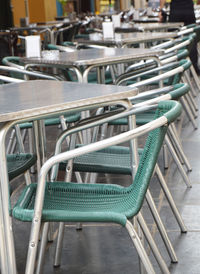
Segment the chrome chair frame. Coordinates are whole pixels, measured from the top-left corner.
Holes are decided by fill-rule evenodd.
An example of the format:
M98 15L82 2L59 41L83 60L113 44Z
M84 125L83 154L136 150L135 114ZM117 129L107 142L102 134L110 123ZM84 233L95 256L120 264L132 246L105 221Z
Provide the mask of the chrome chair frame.
M74 158L87 153L105 148L108 146L118 144L122 141L128 141L140 135L140 133L146 133L154 128L167 123L167 119L165 117L161 117L155 121L136 129L121 134L117 136L112 137L106 140L103 140L96 143L73 150L59 154L54 156L45 163L41 170L40 176L40 180L37 191L38 195L35 202L35 216L33 217L32 230L30 238L30 246L28 254L26 273L33 273L39 234L41 219L42 209L44 190L44 185L46 178L46 176L51 167L63 160L70 160L69 163ZM136 241L136 247L138 251L140 257L145 266L148 273L154 273L150 263L147 258L143 249L140 242L138 244L138 239L135 234L135 232L129 221L126 222L126 227L131 237L134 242ZM145 236L149 239L149 243L152 248L163 273L169 273L167 268L155 245L151 236L148 231L148 229L145 225L144 221L140 213L138 216L138 220L143 229ZM60 139L65 138L65 134L62 134ZM44 227L48 226L47 222ZM132 114L136 111L134 110Z

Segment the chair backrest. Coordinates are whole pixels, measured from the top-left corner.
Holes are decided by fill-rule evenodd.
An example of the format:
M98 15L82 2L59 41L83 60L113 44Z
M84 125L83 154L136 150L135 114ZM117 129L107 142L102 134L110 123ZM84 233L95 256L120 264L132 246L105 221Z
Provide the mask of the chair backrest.
M41 189L45 187L46 176L49 170L53 167L52 172L55 174L51 176L52 180L56 174L56 167L60 162L69 160L91 152L102 150L110 146L117 145L131 140L150 131L152 131L149 135L146 142L142 156L140 160L136 175L133 183L128 187L121 189L120 193L130 194L133 198L139 195L141 202L140 206L137 209L133 208L133 210L140 210L144 197L147 188L154 169L161 146L169 123L173 122L181 113L181 105L174 101L165 101L159 103L156 113L155 120L145 125L110 138L71 150L66 152L60 153L60 147L62 142L66 137L83 129L90 128L91 126L96 126L101 124L102 120L84 124L79 126L79 125L63 133L58 140L56 147L56 155L49 159L43 166L41 170L39 186L40 190L37 190L41 193L43 193ZM102 121L108 122L114 119L118 119L130 115L137 113L140 109L136 108L119 114L108 117ZM41 204L41 200L37 202Z
M200 40L200 26L199 25L195 25L194 30L196 34L196 38L197 44Z
M0 75L0 84L7 83L19 83L24 81L25 80L17 79L15 78L2 75Z
M137 104L137 106L142 106L147 104L154 104L164 100L178 100L183 96L188 93L190 89L189 88L188 84L184 83L180 83L174 85L156 89L150 90L143 92L140 93L132 98L129 98L134 105Z
M6 66L15 67L21 69L25 68L21 65L20 65L19 61L20 57L16 56L7 56L2 59L2 64Z
M160 57L160 61L162 65L172 62L179 61L183 59L184 59L188 58L189 54L188 50L186 49L181 49L176 52L171 52Z
M132 72L125 73L119 76L116 80L115 84L120 85L129 83L128 84L129 86L134 87L138 87L145 86L151 84L157 83L162 80L167 80L167 85L175 84L179 82L182 74L184 70L184 66L190 62L189 60L181 60L180 62L176 62L168 64L152 69L150 69L144 72L136 74L134 71ZM129 84L131 80L133 84Z
M160 61L160 64L163 65L175 62L188 58L189 54L188 50L186 49L178 49L177 47L177 50L171 51L171 50L168 52L164 54L159 57ZM152 59L153 60L149 59L151 60L142 61L138 63L135 63L127 67L125 72L135 71L137 73L143 72L148 70L153 69L157 67L157 63Z
M62 52L75 52L76 50L76 48L71 47L67 46L57 45L52 44L48 44L47 47L49 50L58 50Z
M190 34L190 36L178 37L180 38L175 39L159 44L155 46L151 47L151 49L162 49L164 50L164 54L163 54L159 57L161 65L163 65L181 60L182 59L186 59L189 55L189 51L193 42L193 38ZM143 69L144 71L150 69L155 68L157 65L155 61L153 60L148 60L140 64L134 64L130 66L126 69L127 72L138 68L141 70Z
M61 44L65 41L73 41L73 40L75 36L78 32L81 25L81 22L78 22L74 24L66 27L64 28L60 28L57 32L57 37L56 42L57 44Z
M175 40L175 45L166 49L165 52L166 53L177 51L177 50L182 49L189 48L193 40L194 39L190 36L186 37L185 37L180 40L177 40L177 43Z
M190 33L189 35L181 37L179 37L175 39L159 44L155 46L151 47L151 49L161 49L165 50L165 54L172 52L175 52L180 49L185 49L185 47L189 51L193 42L195 34L194 33Z

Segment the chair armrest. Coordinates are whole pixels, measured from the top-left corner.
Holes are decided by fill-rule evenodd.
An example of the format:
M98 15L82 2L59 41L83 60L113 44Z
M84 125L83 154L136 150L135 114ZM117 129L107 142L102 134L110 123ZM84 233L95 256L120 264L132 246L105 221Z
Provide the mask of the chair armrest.
M120 113L108 118L102 119L98 121L92 122L90 125L86 124L79 126L77 126L62 133L57 142L56 145L55 155L48 160L43 166L41 170L40 176L45 181L46 176L49 171L53 166L51 179L55 180L54 179L58 167L56 165L63 161L68 161L85 154L107 148L107 147L119 144L130 140L145 134L154 129L172 122L180 115L181 111L181 106L178 102L174 101L166 101L162 102L159 102L158 107L156 114L156 119L149 123L139 127L120 134L116 136L112 137L87 145L67 151L67 152L60 153L60 147L63 141L66 137L79 131L90 127L95 125L99 125L106 122L124 117L130 115L135 114L141 111L144 111L145 107L137 109L132 108L131 110ZM155 106L147 106L146 110L150 109L155 108Z

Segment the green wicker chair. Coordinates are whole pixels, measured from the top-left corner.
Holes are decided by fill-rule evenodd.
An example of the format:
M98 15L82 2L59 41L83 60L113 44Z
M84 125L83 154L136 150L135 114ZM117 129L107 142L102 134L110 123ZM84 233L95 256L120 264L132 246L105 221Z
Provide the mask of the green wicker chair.
M162 66L151 69L147 68L144 72L133 71L129 71L122 74L118 77L117 76L115 84L120 85L127 85L131 86L135 85L138 87L151 84L152 85L158 86L159 82L159 80L153 78L154 77L159 76L162 72L162 74L166 73L166 77L162 78L164 79L164 85L168 86L174 84L179 83L181 78L181 71L176 73L176 74L173 73L169 74L171 71L176 69L182 66L186 63L190 62L185 60L184 61L180 60L182 61L166 64ZM155 81L146 81L152 79L151 78ZM138 78L139 79L141 80L139 82ZM183 70L182 68L182 72L183 74Z
M37 158L35 154L25 153L21 153L21 152L19 153L11 154L7 154L7 158L8 176L10 181L17 177L18 176L24 173L33 166L36 162ZM12 190L11 191L12 193Z
M199 26L197 27L190 27L190 30L189 28L185 26L185 30L181 31L178 33L180 37L169 42L169 46L167 43L163 43L163 47L161 47L165 49L165 55L175 53L177 52L177 60L181 60L179 59L182 58L182 54L179 54L181 53L176 51L178 50L183 50L187 49L188 53L188 55L183 57L183 58L188 59L191 51L192 46L195 40L198 41L199 39L199 34L200 30ZM190 80L192 75L195 84L197 88L199 88L200 82L197 74L192 63L191 63L189 68L185 70L184 74L189 85L190 85L191 91L194 97L196 97L196 91L193 87L194 85L193 83L192 85ZM160 60L162 64L166 64L167 60ZM171 61L175 61L175 59L169 57L168 61L173 62ZM159 48L159 45L154 47L155 48ZM190 32L190 34L188 34L188 29ZM189 72L188 74L188 69L189 69L190 74ZM182 35L187 34L184 36Z
M84 155L80 157L74 159L73 171L96 173L105 173L122 174L131 175L132 173L130 162L130 153L129 148L121 146L115 146L117 147L112 147L96 152ZM182 96L188 91L188 86L185 84L176 84L175 86L171 86L164 89L160 89L148 92L142 93L136 96L133 102L135 104L145 99L151 99L150 103L155 103L161 100L167 99L178 100ZM148 123L152 121L155 115L155 111L150 111L136 114L136 120L138 121L138 125L142 125ZM179 214L174 206L171 195L169 197L169 192L164 190L166 197L169 202L170 206L179 225L182 232L186 231L182 221ZM127 118L122 118L110 122L110 124L115 125L127 125L128 123ZM158 165L156 168L156 173L159 178L159 180L161 187L166 189L167 186L162 184L164 179L160 171ZM62 162L59 167L60 170L66 170L66 163ZM138 150L140 156L142 154L142 150L140 149ZM143 106L143 102L139 105Z
M37 158L35 154L27 153L16 153L14 154L7 154L7 162L8 176L10 183L10 188L9 186L10 192L10 194L16 189L17 185L14 179L14 181L12 181L12 180L21 175L24 174L26 184L30 183L31 178L30 177L28 170L33 166L36 164Z
M130 140L135 137L140 133L144 133L150 130L150 128L146 126L141 127L141 129L135 129L114 137L70 151L56 155L52 158L48 160L41 170L40 180L38 184L32 184L26 187L13 209L13 217L23 221L33 221L26 269L26 273L33 274L41 222L45 222L44 235L46 235L45 231L48 230L48 222L52 221L61 222L112 222L120 224L128 230L129 234L148 273L155 273L153 269L146 253L130 221L129 220L136 216L148 240L163 273L169 273L168 269L159 253L140 213L139 213L148 187L167 128L168 123L172 122L180 115L181 107L179 103L172 101L160 102L155 118L158 118L152 124L151 130L156 127L149 135L140 160L136 175L132 184L128 187L122 187L117 185L97 184L78 184L70 182L46 182L46 176L51 167L63 160L69 160L87 153L103 149L111 145L116 145L122 142ZM60 139L66 138L66 134L63 134Z
M179 82L181 78L183 73L191 64L192 63L188 60L181 60L180 62L176 62L172 64L168 64L155 69L148 72L144 72L137 75L131 76L121 76L121 79L119 79L118 84L121 84L130 80L136 79L141 76L142 77L146 76L150 78L142 81L139 81L135 83L130 85L132 87L144 88L144 86L157 84L159 80L167 80L167 82L175 84ZM183 106L186 111L186 113L194 128L195 129L198 127L194 118L193 106L189 107L189 105L185 98L189 94L185 94L185 95L181 97L181 99ZM180 172L187 186L191 186L191 184L187 175L182 166L181 162L180 162L176 152L167 140L168 143L170 147L172 154L173 157L176 162ZM186 160L186 167L190 172L191 168L188 161L183 152L181 150L181 154L184 155L184 159ZM148 115L144 115L146 116L143 116L143 121L140 119L139 123L144 122ZM167 68L167 71L163 73L159 74L161 71L162 73L162 68ZM157 75L152 77L152 73L156 72ZM174 69L170 70L170 68L171 67ZM147 121L145 122L148 122L148 118ZM182 150L181 147L179 148ZM172 67L175 66L174 68Z
M96 173L103 173L122 174L131 175L132 173L130 162L130 153L129 148L121 146L115 146L96 152L84 155L75 159L73 167L74 171ZM172 99L176 100L188 92L188 86L185 84L176 84L176 85L152 91L142 93L136 96L132 103L137 103L145 99L151 99L151 103L154 103L159 100L168 99ZM180 214L177 209L172 197L165 182L161 172L158 165L156 165L156 174L158 177L161 186L165 194L174 215L180 228L181 232L186 232L186 229ZM138 125L142 125L151 121L155 115L155 111L148 112L136 115L138 121L139 119ZM127 118L123 118L112 121L110 124L119 125L127 125ZM165 241L165 237L161 234L167 249L172 261L174 261L172 254L168 247L168 242ZM62 170L66 170L66 163L61 163L59 168ZM59 265L60 263L59 259L56 259L55 265ZM140 156L142 153L141 149L138 151ZM159 228L159 224L156 220L156 217L154 217L156 222ZM139 104L142 106L143 103ZM166 94L162 96L161 94Z
M6 66L10 66L15 67L21 69L23 69L23 65L21 64L20 63L20 57L16 56L6 56L8 57L4 57L2 60L2 64Z
M7 154L7 163L9 180L11 180L20 175L30 168L30 167L36 163L36 155L32 154L24 153L20 153L16 154Z

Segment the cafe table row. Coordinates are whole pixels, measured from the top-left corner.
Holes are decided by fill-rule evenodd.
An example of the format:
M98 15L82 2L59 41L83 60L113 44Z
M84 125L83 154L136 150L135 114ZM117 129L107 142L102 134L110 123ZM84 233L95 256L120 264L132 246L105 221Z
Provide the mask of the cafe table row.
M20 62L24 63L26 68L37 65L72 68L76 73L79 83L56 81L46 81L38 80L0 86L0 94L1 98L0 105L0 121L1 125L0 132L0 178L1 182L0 195L0 223L1 221L0 234L1 243L0 248L0 254L1 272L4 274L17 274L13 233L12 228L12 220L9 214L9 185L6 162L6 156L5 143L7 134L12 126L19 123L29 121L36 121L57 115L57 116L77 111L84 111L104 106L113 105L120 105L126 108L132 107L128 99L137 94L137 89L133 88L108 85L88 84L88 75L92 68L98 68L99 72L98 83L104 83L104 79L101 68L108 65L122 64L134 62L139 60L154 59L160 66L159 56L163 54L162 50L156 50L136 48L127 48L128 45L132 44L167 40L172 39L178 35L174 32L144 33L121 34L114 39L97 41L95 43L104 45L115 46L112 48L98 49L78 50L71 53L57 53L39 58L20 58Z
M89 36L89 40L88 38L84 39L76 39L75 42L85 44L94 44L104 46L117 47L122 48L120 47L125 47L133 45L142 44L146 44L150 42L159 42L169 40L174 38L178 36L176 32L134 32L132 33L115 33L113 38L106 38L104 39L102 34L100 33L94 33Z
M76 72L77 78L79 82L88 82L88 74L93 68L97 68L98 72L100 72L96 74L99 76L98 81L100 84L105 82L104 75L103 77L101 68L109 65L111 66L117 64L130 64L134 62L142 60L153 59L159 66L160 64L159 56L163 54L163 50L157 49L150 49L128 48L105 48L103 49L94 49L76 50L73 52L64 52L50 51L51 54L43 55L40 57L24 57L20 58L20 63L24 64L26 69L37 65L40 66L48 66L66 68L71 68ZM124 73L122 68L118 73Z

